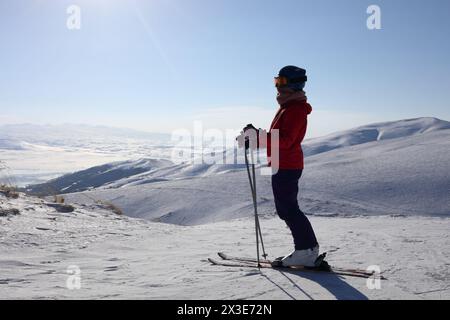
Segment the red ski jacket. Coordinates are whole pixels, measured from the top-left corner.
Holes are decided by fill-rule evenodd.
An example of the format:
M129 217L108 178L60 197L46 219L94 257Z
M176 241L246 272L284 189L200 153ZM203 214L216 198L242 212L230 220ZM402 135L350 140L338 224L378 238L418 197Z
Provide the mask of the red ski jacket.
M272 147L271 135L274 129L279 129L279 169L303 169L304 165L303 152L301 146L301 142L303 141L307 127L307 117L312 111L311 105L304 100L304 101L293 100L286 103L278 110L271 125L267 140L267 153L269 160L269 166L275 166L276 159L271 159Z

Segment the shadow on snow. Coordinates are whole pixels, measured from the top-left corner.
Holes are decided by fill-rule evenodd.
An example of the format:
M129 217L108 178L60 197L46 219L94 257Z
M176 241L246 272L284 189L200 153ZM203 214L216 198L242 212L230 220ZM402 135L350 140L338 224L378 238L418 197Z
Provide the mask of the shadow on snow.
M313 296L307 292L288 275L291 275L310 280L318 284L328 291L338 300L368 300L368 297L358 290L346 282L343 276L330 273L311 273L292 270L276 270L282 275L297 289L310 300L314 300ZM272 279L271 279L269 275L262 273L262 276L281 290L290 298L294 300L297 300L295 296L290 293L281 285Z

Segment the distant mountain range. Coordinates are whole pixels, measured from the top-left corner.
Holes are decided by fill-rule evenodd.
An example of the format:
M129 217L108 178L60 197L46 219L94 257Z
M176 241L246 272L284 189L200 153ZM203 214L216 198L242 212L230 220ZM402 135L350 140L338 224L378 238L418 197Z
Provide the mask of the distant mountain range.
M108 144L115 141L128 139L130 141L144 141L148 144L168 144L171 138L170 134L144 132L130 129L106 127L107 126L96 126L76 124L50 125L21 124L0 125L0 149L25 149L24 144L30 144L43 145L55 147L89 147L103 143Z

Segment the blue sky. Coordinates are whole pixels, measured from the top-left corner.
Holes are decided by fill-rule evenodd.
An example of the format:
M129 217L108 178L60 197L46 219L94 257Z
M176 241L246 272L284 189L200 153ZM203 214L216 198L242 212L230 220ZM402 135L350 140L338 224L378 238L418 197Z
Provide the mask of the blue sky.
M0 0L0 123L24 122L47 123L83 123L127 127L150 131L168 132L179 127L191 128L193 119L203 120L206 127L238 128L250 122L260 127L267 127L277 107L272 78L283 65L294 64L307 68L309 80L306 91L314 110L310 118L310 135L314 136L370 122L427 116L432 116L450 120L450 18L450 2L446 0L419 1L403 0L388 1L342 0L337 1L267 0L129 0L58 0ZM366 26L367 8L371 3L381 7L382 30L368 30ZM66 29L67 7L76 3L81 9L81 29L75 31Z

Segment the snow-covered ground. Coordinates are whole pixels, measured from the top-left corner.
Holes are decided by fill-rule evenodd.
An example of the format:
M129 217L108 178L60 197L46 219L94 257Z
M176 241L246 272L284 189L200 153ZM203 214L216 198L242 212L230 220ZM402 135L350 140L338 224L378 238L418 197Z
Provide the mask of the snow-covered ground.
M312 217L312 223L317 231L322 250L331 252L328 261L335 266L365 268L370 265L378 265L388 279L381 282L381 289L368 289L366 279L292 271L263 270L212 266L206 261L206 257L214 257L217 251L226 251L237 255L254 256L253 220L246 218L205 225L184 227L115 215L100 205L76 206L73 213L60 213L40 199L22 196L18 199L8 199L0 195L0 205L3 210L17 208L21 214L0 217L0 241L1 253L0 298L67 299L73 298L96 299L307 299L450 299L449 219L434 217L393 217L387 216L346 218ZM261 221L266 246L271 258L284 254L291 246L291 239L283 223L277 218L266 216ZM74 266L80 269L81 289L67 289L68 268Z

